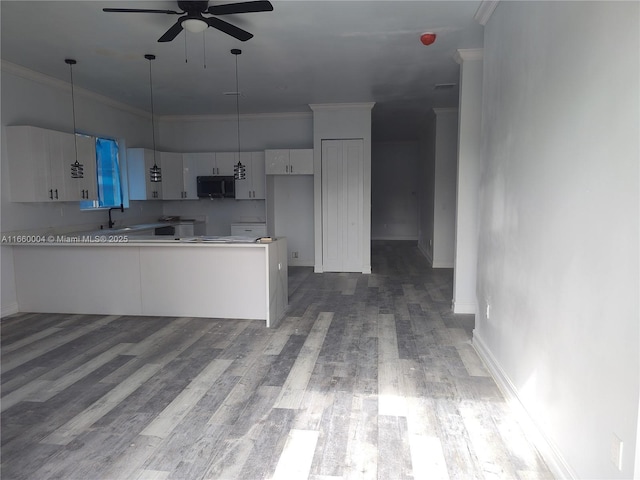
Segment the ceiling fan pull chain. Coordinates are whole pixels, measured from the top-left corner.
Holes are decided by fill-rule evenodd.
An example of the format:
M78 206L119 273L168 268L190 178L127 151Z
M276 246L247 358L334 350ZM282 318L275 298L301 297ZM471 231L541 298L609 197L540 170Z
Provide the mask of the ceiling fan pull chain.
M206 43L205 39L204 30L202 34L203 44L203 59L204 69L206 69Z
M187 50L187 35L184 35L184 43L185 59L185 63L188 63Z

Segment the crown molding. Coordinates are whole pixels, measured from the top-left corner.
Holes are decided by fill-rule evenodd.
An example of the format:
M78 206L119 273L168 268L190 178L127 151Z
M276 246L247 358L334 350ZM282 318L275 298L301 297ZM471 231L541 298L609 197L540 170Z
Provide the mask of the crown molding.
M483 49L479 48L480 49L460 49L456 50L456 52L453 57L455 61L459 64L461 64L465 61L482 60L483 56Z
M499 2L499 0L483 0L480 5L474 17L474 19L484 27L488 21L493 13Z
M58 89L70 92L71 88L70 83L41 73L1 59L0 66L1 71L12 75ZM150 117L150 113L140 109L132 107L128 105L105 96L83 88L74 85L74 94L89 98L103 104L135 115L146 117Z

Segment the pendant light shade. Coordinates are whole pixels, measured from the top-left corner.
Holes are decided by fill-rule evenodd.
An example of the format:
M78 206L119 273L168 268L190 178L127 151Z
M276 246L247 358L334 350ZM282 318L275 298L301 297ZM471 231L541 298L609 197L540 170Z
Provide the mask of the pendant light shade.
M246 177L246 166L243 165L240 160L240 121L239 100L240 94L238 76L238 56L243 52L239 49L232 49L231 52L235 57L235 65L236 87L236 93L235 91L236 99L237 127L238 155L238 163L234 167L234 178L237 180L244 180Z
M150 169L150 181L155 183L163 181L162 180L161 168L157 165L156 158L155 128L154 115L153 91L152 72L151 65L151 61L155 59L155 55L149 54L145 54L144 56L149 62L150 93L151 107L152 138L154 165Z
M73 71L73 67L77 62L73 59L65 59L65 63L69 65L70 71L71 92L72 104L73 126L74 141L75 157L75 162L70 165L71 169L71 178L76 179L80 179L84 178L84 168L83 164L80 164L78 160L77 146L76 129L75 106L74 92Z

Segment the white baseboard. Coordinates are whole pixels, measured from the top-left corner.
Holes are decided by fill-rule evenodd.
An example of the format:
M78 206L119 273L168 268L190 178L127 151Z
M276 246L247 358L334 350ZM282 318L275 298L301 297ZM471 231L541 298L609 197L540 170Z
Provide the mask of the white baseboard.
M476 308L477 308L475 303L471 304L467 304L453 301L453 313L458 314L476 314Z
M449 269L454 268L454 267L453 263L446 262L448 263L442 262L432 262L434 261L431 262L432 268L445 268Z
M19 312L19 310L17 302L13 302L15 303L6 304L2 305L2 307L0 313L1 317L5 317Z
M555 478L573 480L578 478L562 456L557 448L538 427L535 421L521 402L518 391L475 329L473 335L472 345L480 358L483 362L515 414L528 439L533 443Z
M387 236L383 235L375 236L372 235L371 240L394 241L418 241L418 237L414 235L402 236Z
M313 267L314 265L314 261L294 260L293 259L289 261L288 266L297 267Z
M433 260L430 253L419 241L418 243L418 247L419 251L423 254L431 265Z

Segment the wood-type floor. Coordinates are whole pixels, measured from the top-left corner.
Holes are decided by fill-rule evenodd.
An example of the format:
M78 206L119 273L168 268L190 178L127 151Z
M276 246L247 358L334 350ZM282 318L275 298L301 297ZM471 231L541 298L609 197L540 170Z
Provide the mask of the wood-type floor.
M471 346L472 317L451 314L452 270L431 270L413 242L373 242L371 275L336 273L314 274L311 269L292 268L289 312L278 328L266 329L263 322L216 319L44 314L18 314L1 319L1 476L2 480L241 479L329 480L348 479L525 479L552 478L542 459L524 436L512 412Z

